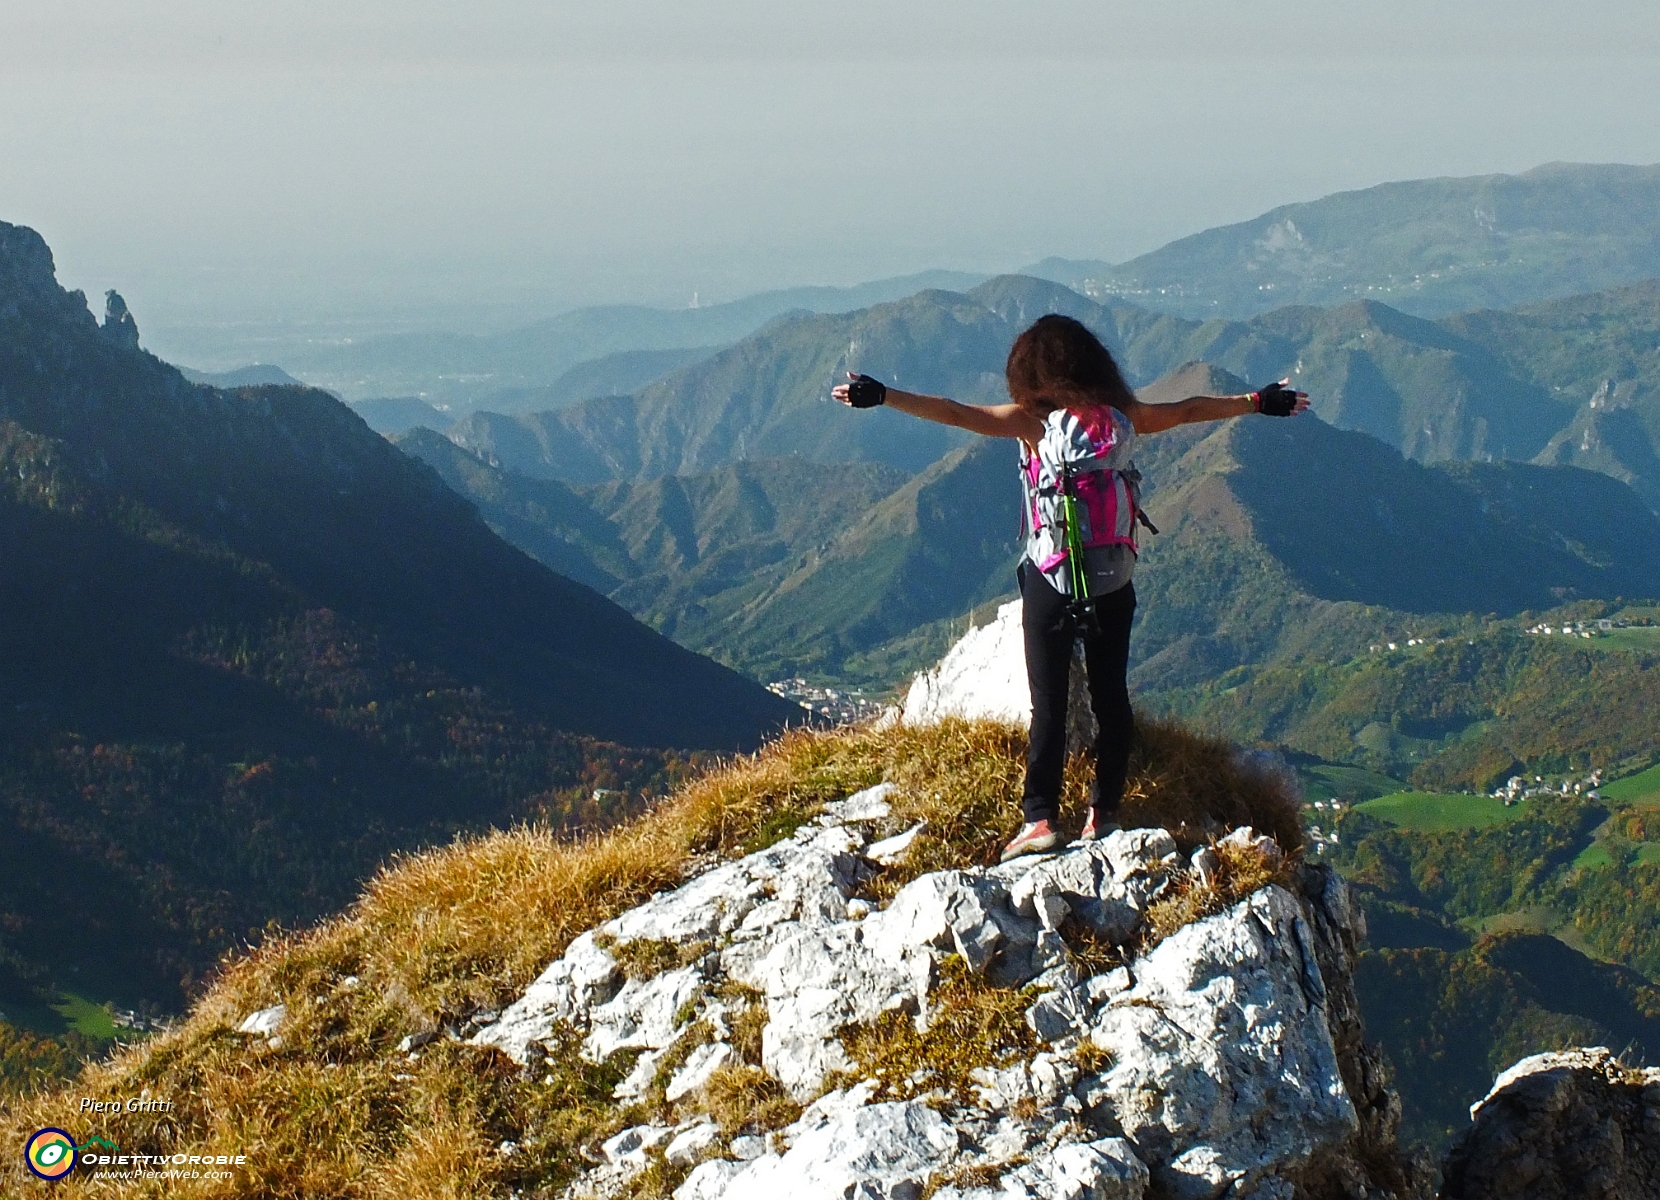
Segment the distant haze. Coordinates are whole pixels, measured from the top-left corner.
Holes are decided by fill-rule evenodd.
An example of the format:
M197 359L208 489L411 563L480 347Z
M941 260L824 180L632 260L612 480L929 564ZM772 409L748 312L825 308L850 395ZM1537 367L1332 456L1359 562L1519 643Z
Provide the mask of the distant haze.
M679 305L802 283L844 283L930 268L1005 271L1050 255L1119 261L1208 226L1247 218L1275 205L1392 179L1521 170L1549 161L1660 161L1660 7L1651 2L1375 3L1197 0L1144 4L929 0L907 3L607 3L249 0L61 0L0 8L0 219L34 225L53 245L67 286L122 289L150 344L165 352L169 326L279 322L335 328L500 328L583 304L624 301Z

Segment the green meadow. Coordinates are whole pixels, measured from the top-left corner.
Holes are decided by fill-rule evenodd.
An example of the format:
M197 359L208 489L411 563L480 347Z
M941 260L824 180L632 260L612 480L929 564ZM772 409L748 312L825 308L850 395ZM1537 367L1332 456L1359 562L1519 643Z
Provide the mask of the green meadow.
M1519 819L1528 811L1527 802L1521 802L1508 807L1500 800L1485 796L1402 791L1378 797L1355 806L1356 810L1404 829L1426 832L1482 828Z
M69 1028L91 1037L103 1040L111 1040L117 1036L118 1031L111 1018L111 1013L107 1007L75 994L66 992L60 994L60 1002L51 1006L64 1020Z
M1633 804L1648 801L1660 802L1660 764L1639 773L1603 786L1598 791L1606 799L1619 803Z
M1328 764L1298 768L1306 799L1324 801L1339 799L1355 802L1365 801L1399 791L1402 786L1401 782L1388 776L1358 767Z

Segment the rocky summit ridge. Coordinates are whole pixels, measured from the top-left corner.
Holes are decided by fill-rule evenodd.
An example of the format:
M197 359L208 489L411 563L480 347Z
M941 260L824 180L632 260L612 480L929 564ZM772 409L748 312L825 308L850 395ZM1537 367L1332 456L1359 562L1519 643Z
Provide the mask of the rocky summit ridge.
M888 784L840 800L788 839L734 861L704 864L683 883L579 936L506 1011L472 1037L537 1072L551 1049L580 1037L582 1057L597 1063L623 1049L639 1053L614 1095L622 1103L661 1087L676 1119L649 1120L610 1137L598 1162L566 1191L569 1197L628 1195L633 1178L661 1163L685 1172L676 1200L722 1197L1051 1198L1394 1196L1412 1193L1414 1175L1394 1145L1399 1108L1375 1051L1363 1044L1351 968L1364 922L1345 885L1329 868L1287 864L1273 841L1243 828L1185 858L1168 831L1138 828L1009 864L922 873L881 904L870 886L882 863L902 862L912 831L871 842L871 829L889 815ZM1020 1034L967 1063L959 1087L924 1054L899 1065L870 1055L872 1029L904 1042L933 1026L955 1032L963 987L995 990L1014 1005ZM744 1031L763 1021L758 1068L805 1109L771 1134L732 1130L700 1104L739 1063ZM1212 885L1222 857L1257 864L1271 883L1154 941L1148 914L1160 900Z

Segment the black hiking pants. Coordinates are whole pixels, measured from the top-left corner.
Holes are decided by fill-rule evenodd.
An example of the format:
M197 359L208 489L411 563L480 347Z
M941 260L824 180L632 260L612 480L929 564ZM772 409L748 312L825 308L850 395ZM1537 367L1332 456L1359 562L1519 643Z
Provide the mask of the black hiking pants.
M1019 567L1024 645L1032 708L1028 756L1023 798L1024 821L1057 820L1065 759L1070 664L1075 637L1083 639L1090 696L1098 730L1095 746L1095 775L1090 801L1103 818L1115 812L1122 798L1134 725L1126 678L1131 628L1136 602L1133 584L1128 584L1096 600L1099 634L1081 634L1066 617L1067 598L1056 590L1038 570L1023 559Z

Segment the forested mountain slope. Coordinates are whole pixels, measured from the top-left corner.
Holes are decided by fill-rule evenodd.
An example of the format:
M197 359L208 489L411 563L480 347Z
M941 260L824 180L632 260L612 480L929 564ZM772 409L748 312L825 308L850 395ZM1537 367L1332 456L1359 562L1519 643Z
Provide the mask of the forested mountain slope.
M1560 302L1515 314L1482 313L1430 322L1368 300L1333 309L1283 308L1243 321L1182 319L1119 303L1102 305L1052 282L1002 276L965 293L929 292L846 315L789 317L630 396L606 397L543 413L475 414L448 432L458 443L520 473L582 483L702 472L745 458L797 454L815 461L879 461L914 473L962 441L960 435L889 413L853 414L828 401L829 388L849 369L864 370L908 389L985 402L1005 398L1000 371L1017 332L1045 312L1064 312L1085 322L1112 348L1133 385L1144 385L1187 363L1201 359L1253 383L1289 376L1312 395L1315 412L1337 427L1367 432L1421 462L1513 460L1584 464L1630 483L1649 500L1660 496L1660 419L1651 412L1660 383L1655 288L1648 286Z
M1600 474L1511 463L1420 465L1366 434L1337 430L1313 417L1286 422L1254 417L1142 439L1137 457L1149 486L1146 503L1165 536L1147 539L1137 585L1145 597L1136 645L1146 687L1187 686L1240 665L1320 649L1347 654L1409 613L1466 612L1512 614L1578 597L1660 594L1658 522L1625 486ZM490 466L432 434L402 441L478 502L494 527L543 560L588 579L672 636L764 678L804 672L890 683L937 655L953 618L1013 588L1019 506L1012 445L981 440L948 455L902 488L885 467L792 459L737 463L704 475L574 487ZM774 522L775 501L756 502L748 522L767 533L765 552L728 522L718 537L703 508L718 494L731 512L745 507L743 477L775 496L795 488L811 498L819 518L812 526ZM1244 382L1215 367L1194 363L1142 389L1151 402L1243 390ZM641 551L623 543L627 514L686 530L673 544L704 546L693 556ZM724 580L697 559L712 548L749 566ZM851 429L892 414L837 409Z
M103 327L55 281L50 251L32 229L0 225L0 863L0 1009L17 1012L17 995L74 967L123 1000L177 1004L179 987L268 920L303 921L340 904L387 853L492 822L595 820L666 784L684 764L683 750L749 747L799 712L749 681L662 638L589 589L554 574L492 534L469 505L326 393L284 386L225 391L195 385L137 347L137 328L114 296ZM596 784L617 792L595 807Z

